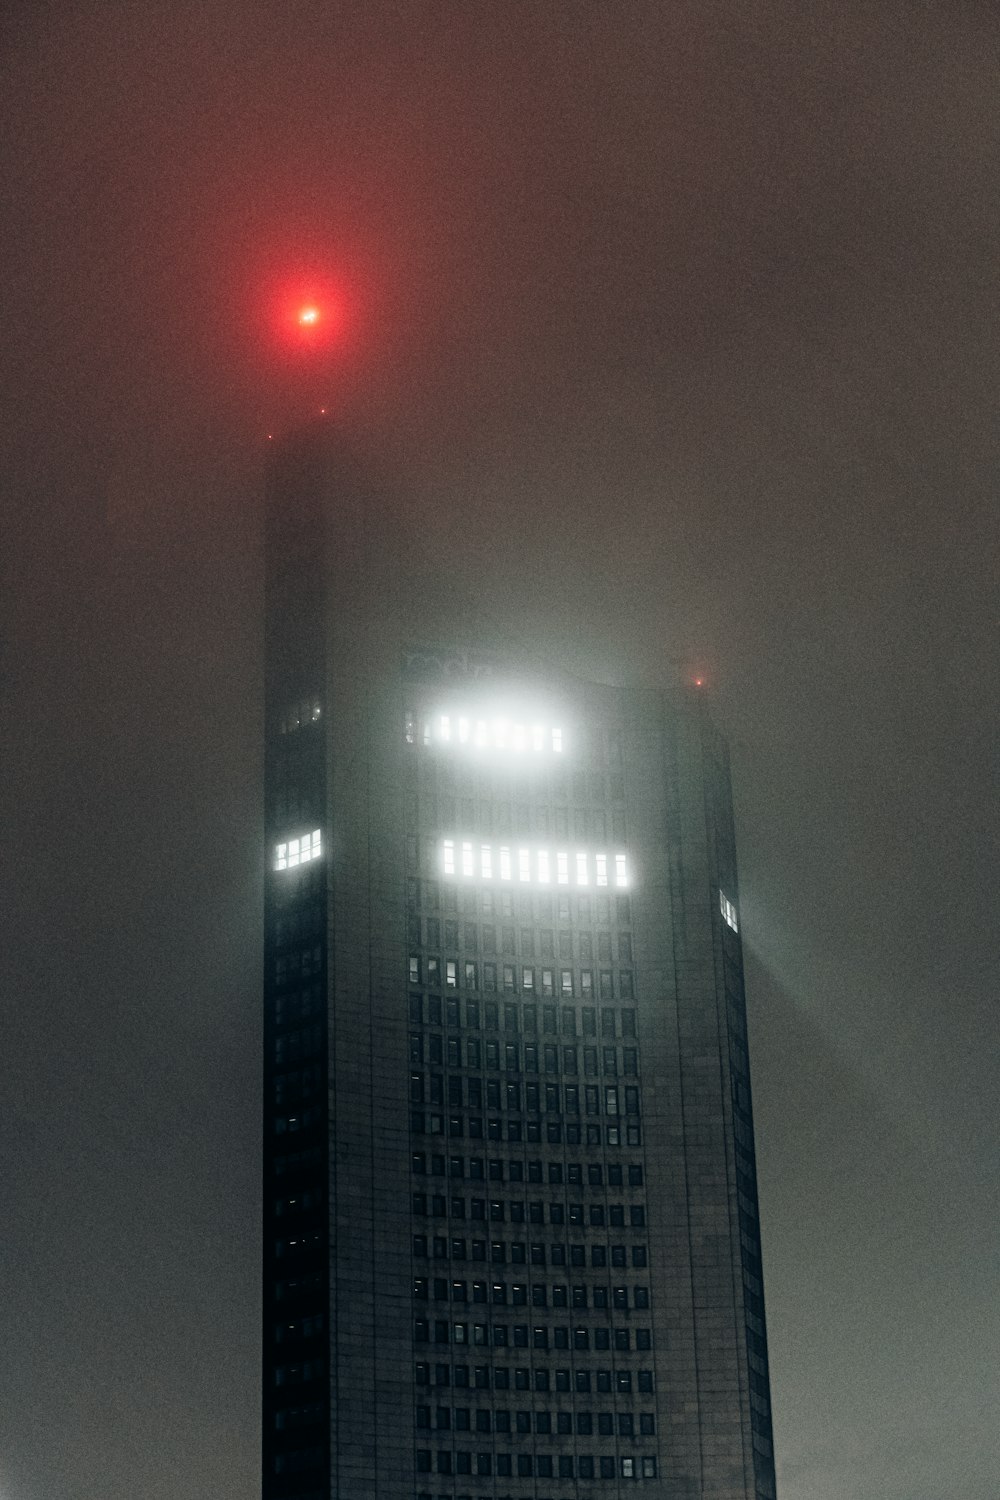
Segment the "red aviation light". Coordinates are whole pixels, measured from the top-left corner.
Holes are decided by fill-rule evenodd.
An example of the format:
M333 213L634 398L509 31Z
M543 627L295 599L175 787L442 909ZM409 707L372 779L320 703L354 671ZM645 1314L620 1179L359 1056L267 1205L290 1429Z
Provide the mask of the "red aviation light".
M348 318L344 291L330 279L309 275L298 277L289 277L273 288L266 315L275 352L297 363L303 357L324 356L342 345L347 329Z

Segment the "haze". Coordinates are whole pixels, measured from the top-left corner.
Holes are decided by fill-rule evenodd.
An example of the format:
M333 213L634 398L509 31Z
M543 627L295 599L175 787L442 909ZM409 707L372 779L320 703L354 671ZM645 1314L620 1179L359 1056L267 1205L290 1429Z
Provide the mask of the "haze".
M655 678L668 659L705 678L733 750L779 1490L784 1500L997 1500L996 764L998 21L989 7L732 0L512 3L15 3L3 19L3 585L3 1233L0 1488L5 1500L233 1500L258 1493L261 494L265 435L324 404L392 476L446 589L452 559L477 566L491 617L503 617L502 578L558 621L585 605L603 643L589 669ZM278 326L284 298L337 298L337 335L304 359Z

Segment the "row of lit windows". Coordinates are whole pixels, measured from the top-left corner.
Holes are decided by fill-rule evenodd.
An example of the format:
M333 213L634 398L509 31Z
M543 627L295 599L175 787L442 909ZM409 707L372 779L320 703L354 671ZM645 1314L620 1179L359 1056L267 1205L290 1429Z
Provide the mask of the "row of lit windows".
M446 996L443 1004L440 996L428 996L426 1002L421 995L411 994L409 998L410 1021L423 1024L478 1030L484 1025L487 1031L498 1031L502 1017L503 1029L509 1033L536 1036L539 1031L539 1007L532 1001L505 1001L501 1012L498 1002ZM540 1016L542 1034L575 1037L580 1031L584 1037L597 1035L598 1009L587 1005L580 1007L578 1023L576 1005L541 1005ZM615 1038L617 1029L622 1038L636 1038L636 1013L634 1009L605 1006L600 1009L600 1034L602 1038ZM441 1039L428 1036L428 1045Z
M407 744L461 746L472 750L510 752L516 754L549 752L559 754L564 750L563 728L534 722L527 723L502 716L484 718L463 713L438 712L424 717L407 710L404 717L404 737Z
M487 956L500 953L532 958L538 957L571 961L578 957L581 962L591 963L595 960L609 964L615 962L611 932L598 932L595 954L594 936L589 930L575 934L571 929L562 929L521 927L519 935L513 925L497 927L486 923L481 928L474 922L459 923L457 918L420 918L412 915L408 924L408 939L414 946L434 950L444 949L457 953L460 947L471 954L480 951ZM632 935L625 931L619 935L617 946L617 962L630 967L633 961Z
M623 852L551 850L547 848L482 844L467 840L459 841L446 837L441 844L441 872L446 877L460 877L528 883L607 887L611 883L620 888L628 887L627 855Z
M454 1179L504 1181L505 1177L512 1182L542 1183L545 1164L540 1159L516 1160L469 1158L414 1152L411 1157L411 1169L414 1175L448 1176ZM563 1184L564 1179L571 1185L582 1185L584 1181L584 1163L551 1161L547 1165L547 1181L553 1185ZM643 1165L633 1163L628 1165L614 1164L606 1166L608 1186L623 1186L626 1171L628 1186L641 1186L643 1182ZM605 1169L601 1163L586 1163L586 1181L592 1188L603 1188Z
M458 1140L467 1134L470 1139L498 1142L542 1144L542 1121L532 1118L522 1124L520 1119L486 1118L485 1125L482 1117L445 1116L417 1110L410 1113L410 1129L417 1135L446 1136ZM562 1120L550 1118L544 1122L544 1141L550 1145L561 1145L565 1136L565 1145L599 1148L603 1142L600 1125L589 1123L584 1127L574 1122L567 1122L564 1129ZM638 1124L628 1123L624 1133L618 1125L605 1126L604 1141L607 1146L617 1148L625 1144L633 1148L641 1145L641 1130ZM304 1110L302 1123L295 1123L291 1116L285 1124L276 1124L276 1131L304 1129L317 1122Z
M615 919L619 925L628 926L631 922L631 904L629 896L588 895L525 890L457 885L450 881L410 876L407 881L407 906L410 911L421 909L429 912L462 910L465 914L511 918L542 923L575 921L584 926L596 925L607 927ZM429 859L434 860L437 854L436 842L428 839L425 843ZM416 864L416 848L410 863Z
M595 1286L536 1283L508 1283L504 1281L474 1281L470 1283L463 1279L414 1277L411 1295L415 1301L426 1301L502 1305L527 1306L546 1308L585 1309L592 1305L597 1310L628 1311L631 1306L640 1311L649 1309L649 1289L643 1286L620 1286L610 1288L603 1283ZM279 1325L290 1330L297 1329L299 1324ZM315 1320L299 1320L311 1325ZM307 1331L300 1336L310 1336Z
M533 966L500 965L487 961L482 964L482 992L515 994L552 996L557 993L564 997L572 997L579 993L584 1000L593 999L609 1000L615 998L615 973L611 970L599 970L596 989L594 970L587 968L580 969L578 981L572 968L536 970ZM443 986L447 989L479 990L480 966L475 960L445 960L443 965L439 957L411 954L408 959L408 981L411 986L426 984L433 988ZM617 975L618 997L628 1000L634 998L634 981L631 971L620 970Z
M506 1390L587 1394L627 1396L632 1394L633 1383L640 1394L651 1394L654 1390L653 1370L643 1369L634 1372L625 1368L591 1370L585 1367L551 1369L537 1363L527 1366L482 1365L470 1367L463 1364L417 1362L414 1369L415 1385L420 1388L425 1387L508 1391Z
M628 1438L655 1435L655 1415L650 1412L575 1411L519 1410L419 1405L415 1407L415 1425L418 1430L448 1431L507 1434L513 1432L543 1436L576 1434L582 1436L601 1435Z
M579 1075L582 1052L582 1071L585 1076L616 1075L636 1076L638 1071L638 1050L634 1047L623 1048L567 1045L543 1044L523 1042L524 1073ZM520 1043L504 1043L488 1039L484 1044L477 1038L467 1038L464 1043L465 1063L470 1068L482 1068L484 1055L486 1069L497 1070L501 1068L501 1046L503 1046L503 1069L510 1074L519 1072ZM409 1052L411 1066L424 1063L424 1036L418 1033L410 1035ZM452 1038L448 1044L449 1066L462 1066L462 1047L461 1039ZM428 1060L441 1062L440 1046L434 1049L435 1057L428 1048ZM470 1092L469 1107L481 1107L481 1099L475 1100ZM442 1038L433 1037L439 1044Z
M494 1323L470 1323L445 1319L418 1319L413 1323L413 1338L416 1345L428 1343L500 1348L509 1347L540 1350L557 1349L585 1352L593 1348L598 1351L614 1350L625 1353L634 1347L639 1352L652 1349L652 1336L650 1328L575 1327Z
M317 829L310 833L276 844L274 868L280 870L291 868L319 858L322 853L322 841L321 830Z
M655 1479L657 1475L656 1457L623 1457L616 1459L614 1455L586 1456L516 1454L468 1453L460 1451L438 1450L434 1455L431 1450L417 1449L417 1473L492 1475L495 1471L498 1476L506 1476L578 1479L613 1479L617 1476L626 1479Z
M547 1261L553 1267L585 1268L587 1263L587 1246L583 1244L537 1243L494 1241L438 1236L414 1235L412 1243L414 1259L427 1259L432 1251L434 1259L500 1265L506 1264L545 1267ZM641 1269L647 1267L648 1251L644 1244L625 1245L600 1243L590 1245L590 1265L596 1269L604 1269L610 1261L612 1267L624 1270L630 1256L632 1268Z
M442 1217L448 1214L451 1218L498 1223L504 1222L538 1224L602 1227L607 1223L612 1228L626 1226L626 1206L621 1204L608 1205L593 1203L589 1205L555 1202L546 1205L537 1199L526 1203L470 1198L466 1214L466 1199L456 1195L446 1201L445 1195L417 1192L412 1195L412 1213L419 1217ZM645 1207L631 1204L628 1208L628 1223L633 1228L645 1228Z

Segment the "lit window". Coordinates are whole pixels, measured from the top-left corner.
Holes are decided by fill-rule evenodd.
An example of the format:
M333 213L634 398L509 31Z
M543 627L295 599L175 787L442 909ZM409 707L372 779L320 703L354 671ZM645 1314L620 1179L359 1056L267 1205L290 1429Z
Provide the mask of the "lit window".
M735 905L720 889L720 907L723 918L735 933L739 931L737 910Z
M457 988L457 965L455 961L450 960L446 962L446 986L450 988Z
M414 713L406 711L406 743L416 743L419 735L420 742L427 745L434 740L443 745L460 745L481 750L491 749L522 754L527 751L542 752L548 747L560 754L564 747L562 728L499 717L492 719L472 718L465 714L437 712L428 719L418 720ZM297 706L295 724L307 721L299 718ZM312 717L318 717L318 709Z
M317 829L310 834L276 844L274 869L279 870L291 868L320 857L322 850L321 831Z
M593 879L600 888L609 886L613 860L614 884L620 888L629 884L627 855L623 853L577 851L572 855L564 851L553 852L547 848L499 846L494 862L494 847L489 844L476 845L472 840L458 841L452 838L441 840L441 869L446 876L479 877L484 880L513 881L516 857L517 879L519 883L551 884L554 876L559 885L588 886ZM315 855L299 854L293 845L278 846L278 858L285 861L279 868ZM568 897L560 896L560 901L566 908L568 920ZM603 957L610 960L610 950Z

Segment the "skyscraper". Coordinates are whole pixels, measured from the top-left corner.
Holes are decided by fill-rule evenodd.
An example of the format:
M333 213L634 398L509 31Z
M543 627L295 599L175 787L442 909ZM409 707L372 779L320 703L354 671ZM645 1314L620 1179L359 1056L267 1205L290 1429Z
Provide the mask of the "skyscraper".
M322 426L278 444L269 471L266 526L266 825L264 1146L263 1493L266 1500L549 1500L590 1495L764 1500L775 1492L737 881L727 754L698 693L668 672L662 689L587 681L569 670L548 637L526 651L484 643L475 626L475 597L492 581L457 577L454 558L418 560L419 548L367 474Z

